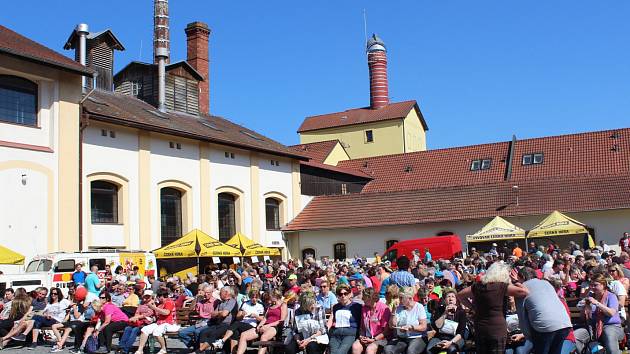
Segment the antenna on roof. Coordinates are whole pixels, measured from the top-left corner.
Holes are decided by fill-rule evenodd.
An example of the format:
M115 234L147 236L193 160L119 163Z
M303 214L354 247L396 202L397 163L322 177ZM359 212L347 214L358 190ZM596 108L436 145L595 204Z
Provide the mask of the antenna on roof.
M364 28L364 32L365 42L363 43L367 43L368 38L367 31L367 19L366 10L364 7L363 12Z
M143 43L141 38L140 42L139 57L139 61L142 62L142 55Z

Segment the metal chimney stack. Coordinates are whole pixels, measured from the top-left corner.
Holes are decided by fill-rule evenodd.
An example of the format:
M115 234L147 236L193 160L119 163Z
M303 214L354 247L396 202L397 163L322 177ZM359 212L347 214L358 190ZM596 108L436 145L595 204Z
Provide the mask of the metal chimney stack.
M87 64L87 47L86 38L89 33L88 25L83 23L76 26L76 31L79 37L78 51L79 55L79 63L84 66L88 65ZM87 87L87 78L84 76L82 76L82 87L84 91Z
M168 0L154 0L154 38L153 42L154 52L154 63L158 63L158 109L165 112L165 66L169 63L170 45L169 16L168 18Z

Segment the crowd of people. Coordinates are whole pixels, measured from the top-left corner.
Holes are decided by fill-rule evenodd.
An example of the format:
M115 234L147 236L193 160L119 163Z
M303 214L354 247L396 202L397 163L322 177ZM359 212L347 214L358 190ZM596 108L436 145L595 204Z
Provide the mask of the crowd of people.
M621 353L620 345L625 342L626 302L630 285L630 238L625 233L619 243L619 254L603 243L587 250L572 242L564 250L552 241L544 245L531 242L525 251L516 244L500 246L494 244L485 253L472 248L465 258L433 259L430 249L415 250L411 256L384 261L377 257L370 261L359 257L345 260L313 259L248 263L210 266L203 274L158 279L141 275L136 268L129 272L122 268L99 270L96 265L87 273L78 264L66 297L60 288L40 288L29 294L23 288L6 289L0 314L0 348L23 341L28 349L37 347L43 331L51 331L52 353L62 351L107 353L115 349L122 353L141 353L152 337L160 347L159 354L167 353L165 334L175 337L193 352L221 352L242 354L253 348L263 354L271 347L287 354L302 352L306 354L347 354L494 353L579 353L596 350L608 353ZM179 309L189 309L186 323L176 316ZM571 307L579 310L579 316L571 316ZM115 335L119 335L118 346L111 345Z

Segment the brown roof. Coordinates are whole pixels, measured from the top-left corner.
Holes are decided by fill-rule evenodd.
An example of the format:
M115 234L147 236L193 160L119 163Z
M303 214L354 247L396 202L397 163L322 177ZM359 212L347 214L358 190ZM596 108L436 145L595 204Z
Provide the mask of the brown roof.
M506 182L472 186L462 186L411 191L380 193L362 193L343 195L315 197L300 214L282 230L289 231L337 229L394 225L418 224L491 218L497 215L504 216L544 215L556 210L570 213L575 212L630 208L630 174L613 176L556 178L541 180L523 181L518 184L519 203L516 205L516 193L512 183Z
M499 182L504 180L507 175L507 160L510 149L510 142L496 143L432 150L403 154L389 155L343 161L339 162L338 167L360 170L372 176L373 180L364 187L363 192L401 191L441 187L474 185ZM625 174L630 173L630 128L519 140L514 147L512 170L510 181L515 182L546 178L574 176L595 176ZM538 165L522 165L522 155L543 152L544 162ZM491 166L488 170L470 171L471 164L474 159L492 159Z
M339 142L338 140L329 140L327 141L317 142L311 143L301 144L289 146L289 148L301 154L309 157L311 161L315 161L320 163L324 163L325 159L329 156L332 151Z
M379 109L372 109L368 107L351 109L345 111L321 115L307 117L298 129L298 133L340 126L346 126L381 121L396 119L401 119L406 117L412 109L416 110L423 126L426 131L428 127L421 112L415 100L401 102L393 103Z
M50 66L67 71L84 75L93 76L94 71L49 48L42 45L11 30L4 26L0 25L0 53L6 54L41 64Z
M224 118L216 116L197 116L176 112L161 113L153 106L136 98L118 93L95 90L83 102L83 111L92 119L105 122L129 126L141 129L206 141L252 150L304 160L308 160L306 156L300 154L277 142L244 127L231 122Z
M418 152L349 160L339 162L338 167L361 170L374 179L364 187L363 192L378 192L401 191L454 186L475 185L502 181L504 176L509 143L502 143L486 144ZM492 159L491 168L487 170L470 171L471 162L476 159Z

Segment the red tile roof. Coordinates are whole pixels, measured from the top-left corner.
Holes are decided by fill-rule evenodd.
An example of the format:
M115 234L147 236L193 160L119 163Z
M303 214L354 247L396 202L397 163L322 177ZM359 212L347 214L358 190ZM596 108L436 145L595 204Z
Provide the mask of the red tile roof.
M298 129L298 133L340 126L346 126L388 120L405 118L412 109L416 109L418 115L425 130L429 129L421 113L415 100L401 102L393 103L379 109L370 109L369 107L350 109L345 111L321 115L307 117Z
M401 191L441 187L473 185L499 182L504 180L507 173L507 158L509 154L510 142L496 143L432 150L403 154L389 155L343 161L339 162L338 167L360 170L374 178L363 189L364 193L374 192ZM515 144L510 182L515 182L546 178L569 176L595 176L625 174L630 172L630 128L519 140ZM543 152L544 162L539 165L522 165L522 155ZM492 159L490 170L470 171L471 162L476 159Z
M363 227L431 223L479 219L500 216L546 215L556 209L568 213L575 212L630 208L630 174L625 175L592 177L570 177L525 181L519 183L519 204L516 205L516 193L513 188L514 183L506 182L478 185L382 193L362 193L343 195L315 197L300 214L282 230L289 231L339 229Z
M275 141L237 124L231 122L224 118L216 116L196 116L175 112L161 113L153 106L143 101L130 96L117 93L95 90L83 101L82 108L84 113L88 115L90 119L168 134L241 148L303 160L307 160L307 157Z
M315 161L320 163L324 163L325 159L329 156L332 151L339 142L338 140L330 140L326 141L311 143L301 144L289 146L289 148L301 154L309 157L311 161Z
M511 178L512 181L518 181L560 176L586 176L620 174L628 173L630 169L630 128L556 136L520 140L516 142L514 153L514 160ZM539 153L544 153L544 162L539 165L522 165L522 156L526 154Z
M363 193L376 192L405 191L441 187L475 185L503 181L509 144L503 141L502 143L486 144L392 155L381 156L343 161L339 162L338 167L360 170L374 178L363 189ZM470 171L471 164L474 159L492 159L491 168L487 170Z
M55 67L63 70L85 75L92 76L94 71L49 48L42 45L11 30L4 26L0 25L0 53L6 54L30 61Z
M371 179L373 177L359 170L344 168L321 163L313 160L308 161L301 161L299 164L314 167L320 169L331 171L348 175L355 176L367 179Z

